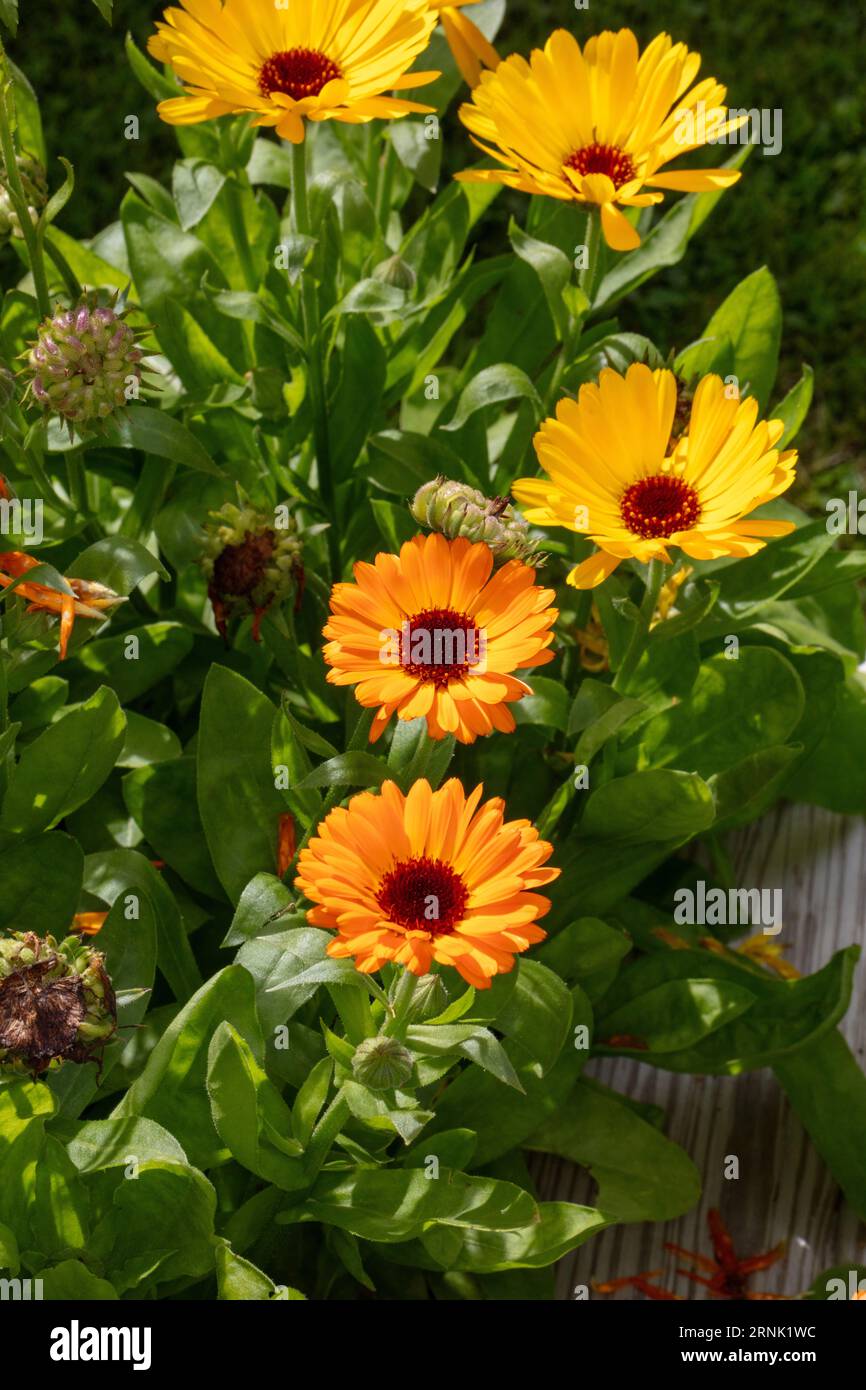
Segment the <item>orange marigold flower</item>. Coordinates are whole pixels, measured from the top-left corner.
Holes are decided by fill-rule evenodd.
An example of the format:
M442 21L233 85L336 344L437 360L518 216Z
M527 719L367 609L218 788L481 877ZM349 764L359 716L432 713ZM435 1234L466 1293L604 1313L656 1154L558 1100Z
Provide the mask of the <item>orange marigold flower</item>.
M41 611L61 614L59 639L60 659L65 659L76 616L102 620L105 610L125 601L123 597L99 583L74 577L65 579L70 591L66 593L35 581L24 581L17 584L15 592L28 600L28 612ZM0 587L6 588L42 562L33 556L19 551L0 552Z
M452 732L460 743L473 743L478 735L513 731L516 723L508 705L533 691L511 672L549 663L557 610L550 606L555 592L534 585L535 569L516 560L508 562L491 578L494 557L488 545L435 535L417 536L402 546L400 554L380 553L373 564L358 562L354 567L355 583L336 583L331 594L331 617L323 632L330 640L323 649L331 684L356 685L356 698L363 707L379 707L369 738L376 741L394 712L403 721L425 716L429 735L439 740Z
M504 821L504 801L494 797L480 805L483 787L479 786L467 797L457 778L434 792L426 780L416 781L405 796L394 782L386 781L378 794L366 791L351 798L347 807L332 809L300 855L295 887L316 905L307 914L310 923L337 932L327 949L330 957L353 957L358 971L371 974L392 960L417 975L427 974L434 962L454 967L473 987L486 989L495 975L512 970L515 956L547 935L536 923L549 909L549 901L534 890L555 880L560 870L542 867L553 851L528 820Z

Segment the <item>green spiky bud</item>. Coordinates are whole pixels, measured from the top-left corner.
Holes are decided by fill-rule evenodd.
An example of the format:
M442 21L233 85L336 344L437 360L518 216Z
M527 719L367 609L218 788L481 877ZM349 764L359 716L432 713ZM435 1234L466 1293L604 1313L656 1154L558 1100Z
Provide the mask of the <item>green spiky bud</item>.
M412 1055L405 1046L396 1039L384 1035L366 1039L356 1048L352 1062L353 1073L358 1081L372 1090L388 1090L403 1085L411 1076L413 1065Z
M538 553L536 542L531 537L527 523L505 497L490 498L471 486L439 476L419 489L410 505L411 513L417 522L452 539L461 536L474 542L485 542L499 560L515 559L537 566L543 564L545 557Z
M226 641L228 624L235 615L253 614L253 636L258 640L260 621L272 604L283 602L293 591L298 602L303 590L304 576L301 541L295 519L287 505L280 506L270 517L247 504L225 503L221 509L210 513L211 521L205 525L206 539L201 564L208 581L208 591L217 627Z
M27 354L28 395L48 413L60 416L72 426L98 425L125 407L131 399L137 399L142 373L142 352L137 345L138 336L115 308L98 303L94 295L87 295L75 308L58 310L40 325L37 338Z
M40 1075L69 1061L80 1063L99 1060L117 1028L117 1006L111 982L104 968L104 955L85 944L79 936L69 936L59 944L51 935L42 938L31 932L14 932L0 938L0 1073Z

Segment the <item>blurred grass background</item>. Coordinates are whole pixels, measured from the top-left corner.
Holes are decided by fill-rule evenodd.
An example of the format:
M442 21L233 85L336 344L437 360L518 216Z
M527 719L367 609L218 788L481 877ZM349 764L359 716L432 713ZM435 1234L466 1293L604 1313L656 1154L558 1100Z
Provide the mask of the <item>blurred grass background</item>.
M826 497L866 476L866 224L863 212L866 181L866 87L861 72L866 12L856 3L790 5L770 0L728 6L703 0L667 0L651 7L643 0L590 0L589 9L577 10L571 0L508 0L508 13L497 43L501 53L526 52L559 25L572 28L581 40L603 28L633 27L643 46L661 27L703 54L702 73L726 83L731 106L782 108L784 145L776 158L754 151L740 184L726 195L680 265L663 271L623 307L624 326L652 337L664 349L696 338L715 307L744 275L766 262L778 279L785 313L779 395L795 383L806 360L816 372L815 402L797 444L817 488ZM113 29L105 25L90 0L41 5L37 23L32 0L23 0L20 34L8 49L38 90L50 153L64 153L75 165L78 187L59 224L75 236L89 236L113 218L126 187L125 167L166 179L176 150L173 134L155 116L152 103L129 72L122 45L128 28L142 47L164 5L149 0L115 0ZM134 112L140 119L140 141L123 140L123 117Z

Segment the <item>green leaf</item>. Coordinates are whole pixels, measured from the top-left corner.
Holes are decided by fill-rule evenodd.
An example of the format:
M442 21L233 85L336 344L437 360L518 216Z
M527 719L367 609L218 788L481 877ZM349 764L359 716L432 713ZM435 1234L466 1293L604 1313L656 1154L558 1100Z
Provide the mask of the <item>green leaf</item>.
M812 752L796 770L786 794L844 814L863 815L866 811L866 789L863 771L866 754L866 685L860 676L849 677L841 689L830 726Z
M366 787L378 786L389 777L389 770L386 764L374 755L357 751L337 755L316 768L295 785L294 790L300 791L315 787L353 786Z
M218 1295L220 1301L273 1301L283 1297L292 1301L303 1300L304 1296L296 1290L286 1288L284 1295L268 1276L253 1264L235 1253L226 1242L217 1245L215 1253Z
M518 1269L540 1269L551 1265L607 1226L609 1221L596 1209L567 1202L542 1202L538 1204L538 1219L529 1226L518 1232L470 1230L434 1227L422 1234L423 1249L446 1269L471 1271L480 1275Z
M222 898L200 819L196 813L196 760L188 756L136 769L123 779L124 802L153 850L193 888L211 898Z
M812 401L814 382L814 374L810 365L803 363L803 375L779 403L771 411L772 418L783 420L785 427L784 433L778 443L777 448L786 448L795 438L808 413Z
M293 1209L277 1220L293 1220L300 1216L343 1228L362 1238L392 1244L419 1236L429 1223L495 1230L519 1229L532 1223L537 1208L530 1194L511 1184L441 1169L438 1181L430 1181L420 1170L355 1170L348 1174L322 1172L302 1209Z
M742 280L713 315L704 330L704 338L726 338L731 342L734 353L734 367L742 395L748 382L749 392L757 398L762 411L766 409L777 372L779 348L781 337L781 304L775 279L766 267L762 267Z
M225 667L216 664L209 669L204 688L197 752L198 762L198 801L201 818L213 862L220 880L232 901L236 903L249 881L259 872L271 870L276 862L279 817L285 810L284 798L276 788L271 763L271 734L275 713L273 704L243 677ZM237 806L243 806L243 816L237 816Z
M620 1222L673 1220L694 1206L701 1193L699 1172L683 1150L646 1122L614 1093L586 1081L579 1081L556 1116L544 1124L526 1140L526 1147L558 1155L589 1169L598 1186L597 1205L602 1219Z
M82 671L81 685L87 694L96 685L110 686L123 704L136 699L171 674L192 649L194 636L188 627L176 622L157 622L119 634L95 639L75 654ZM62 723L69 717L64 714Z
M18 4L18 0L0 0L0 20L9 30L14 37L17 33L19 19Z
M127 724L125 742L116 763L119 768L140 768L167 761L180 758L182 751L180 741L175 733L165 725L131 710L127 714Z
M604 839L645 842L669 841L680 837L684 840L711 826L715 813L712 791L698 774L662 769L651 769L616 778L591 793L581 824L582 832Z
M435 1026L417 1026L408 1028L406 1038L409 1046L425 1055L444 1056L454 1053L469 1059L507 1085L521 1092L523 1088L508 1055L493 1033L486 1029L473 1024L454 1024Z
M198 471L221 477L222 473L204 447L192 432L177 420L158 408L142 405L128 405L107 431L102 442L108 447L137 449Z
M509 238L516 254L533 268L537 276L551 312L559 339L563 339L568 329L569 317L563 294L572 277L572 262L559 247L533 238L520 228L512 217L509 227Z
M775 1072L790 1101L852 1208L862 1220L866 1219L866 1172L863 1165L862 1136L866 1129L866 1077L840 1033L833 1029L775 1065Z
M547 678L532 675L531 680L532 693L515 702L511 707L517 725L541 725L565 732L569 714L569 694L560 682Z
M624 1048L605 1049L603 1043L596 1044L603 1050L628 1053L670 1071L720 1075L731 1075L771 1064L819 1038L835 1026L847 1008L859 947L838 952L828 964L812 976L794 980L780 980L732 960L699 950L656 951L637 958L621 971L605 1000L605 1016L598 1026L599 1038L609 1037L608 1019L626 1017L626 1009L641 997L670 981L713 979L726 989L730 985L744 987L756 997L756 1004L689 1045L669 1051L654 1052Z
M267 873L259 873L245 887L238 903L229 931L221 944L225 947L243 944L244 940L264 934L267 927L278 918L284 927L300 921L305 921L305 917L292 915L286 911L295 907L295 901L290 891L277 876Z
M342 964L324 956L328 937L319 928L301 927L268 936L258 936L246 942L238 952L237 963L248 971L256 983L258 1009L265 1033L286 1022L309 1000L323 981L316 973L317 968ZM339 978L335 972L333 978L340 982L350 974Z
M192 158L178 161L174 166L172 178L172 189L181 229L188 231L197 226L210 209L226 182L226 176L220 169L204 160Z
M454 416L448 423L439 427L446 431L455 431L463 427L476 412L492 405L516 398L528 399L532 402L539 418L543 413L543 405L534 384L524 371L510 363L504 362L482 369L470 382L460 396Z
M189 944L180 913L172 893L157 870L140 854L134 851L119 849L87 856L85 870L85 888L109 905L130 893L139 894L148 900L156 915L158 958L159 968L178 1001L183 1002L200 986L201 976Z
M102 17L110 24L112 20L112 13L114 0L92 0Z
M110 588L120 595L127 596L146 578L155 573L165 580L169 578L168 572L157 557L141 543L133 539L119 536L111 536L99 540L82 552L71 565L70 571L77 578L94 580Z
M231 1025L225 1021L217 1028L209 1045L207 1087L214 1126L236 1160L251 1172L285 1190L303 1187L307 1181L304 1166L298 1159L303 1146L291 1136L291 1112L277 1089L257 1062L250 1047Z
M2 872L0 876L0 930L31 930L40 935L51 934L60 937L66 934L77 907L81 891L84 857L76 841L60 831L41 834L24 842L16 840L2 849Z
M90 700L47 729L32 743L25 747L13 774L4 800L0 826L3 830L32 835L48 828L89 800L109 775L123 746L126 722L115 693L102 686Z
M398 553L402 545L417 534L417 526L406 508L378 498L370 498L369 504L380 532L386 544L393 553Z
M333 1074L333 1063L330 1057L324 1057L311 1070L297 1094L292 1109L292 1131L294 1136L303 1147L307 1147L316 1123L327 1099Z
M783 744L799 723L804 707L804 689L795 669L781 654L768 647L742 646L735 661L720 653L703 663L696 683L688 697L657 716L639 732L641 763L655 767L674 766L698 771L704 777L727 770L757 751Z
M0 1088L0 1222L13 1233L19 1247L26 1250L33 1247L30 1213L36 1194L36 1173L45 1148L45 1121L54 1113L55 1101L46 1086L29 1082L14 1081Z
M689 1047L752 1008L758 997L743 985L710 979L690 978L668 982L650 990L610 1013L605 1012L598 1022L598 1045L604 1048L607 1038L626 1035L638 1039L654 1054L679 1051Z
M186 1154L173 1135L152 1120L133 1117L126 1119L92 1120L81 1124L67 1146L67 1153L79 1172L83 1174L99 1172L117 1167L126 1169L133 1160L138 1162L163 1159L173 1162L186 1163Z
M189 1156L191 1162L202 1168L224 1161L228 1153L213 1124L206 1086L209 1044L218 1027L229 1021L252 1048L254 1057L262 1057L263 1041L255 1009L254 983L248 973L235 964L224 969L207 981L171 1022L150 1055L142 1074L134 1081L111 1116L116 1120L138 1115L155 1121L174 1135Z
M85 1264L78 1260L68 1259L42 1271L39 1276L43 1286L42 1296L47 1301L73 1302L117 1300L119 1296L113 1284L93 1273Z
M438 185L442 154L442 139L428 137L428 130L423 118L411 118L392 122L389 128L388 137L400 162L421 186L431 192L435 192Z
M187 1165L160 1160L149 1160L142 1164L134 1181L117 1180L111 1206L95 1228L87 1252L101 1264L119 1294L134 1291L140 1298L159 1284L181 1280L194 1282L212 1274L214 1261L216 1192L202 1173Z

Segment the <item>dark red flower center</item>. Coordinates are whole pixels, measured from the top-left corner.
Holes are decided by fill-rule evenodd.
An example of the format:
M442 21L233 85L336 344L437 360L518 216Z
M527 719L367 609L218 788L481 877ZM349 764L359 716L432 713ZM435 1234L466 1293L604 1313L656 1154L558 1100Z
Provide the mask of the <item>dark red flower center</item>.
M656 475L639 481L627 489L620 502L622 520L629 531L644 538L666 538L695 524L702 511L696 491L681 478L665 475Z
M616 146L597 143L594 143L570 154L565 161L565 165L582 175L595 174L606 174L612 181L617 190L636 176L635 166L630 155Z
M237 597L249 595L262 581L274 551L275 537L273 530L267 529L259 533L247 532L244 541L235 545L227 545L221 552L214 563L212 587L216 594L226 597Z
M264 97L276 92L287 95L296 100L318 95L327 83L342 76L341 70L337 64L320 51L303 47L274 53L262 66L259 73L259 88Z
M462 877L443 860L420 856L397 862L383 878L376 893L376 900L384 915L396 924L414 930L424 930L435 936L447 934L464 914L468 898L468 891Z
M483 639L472 619L465 614L445 608L423 610L403 623L400 639L400 663L404 670L415 678L444 687L466 675L473 668L479 665L483 656Z

